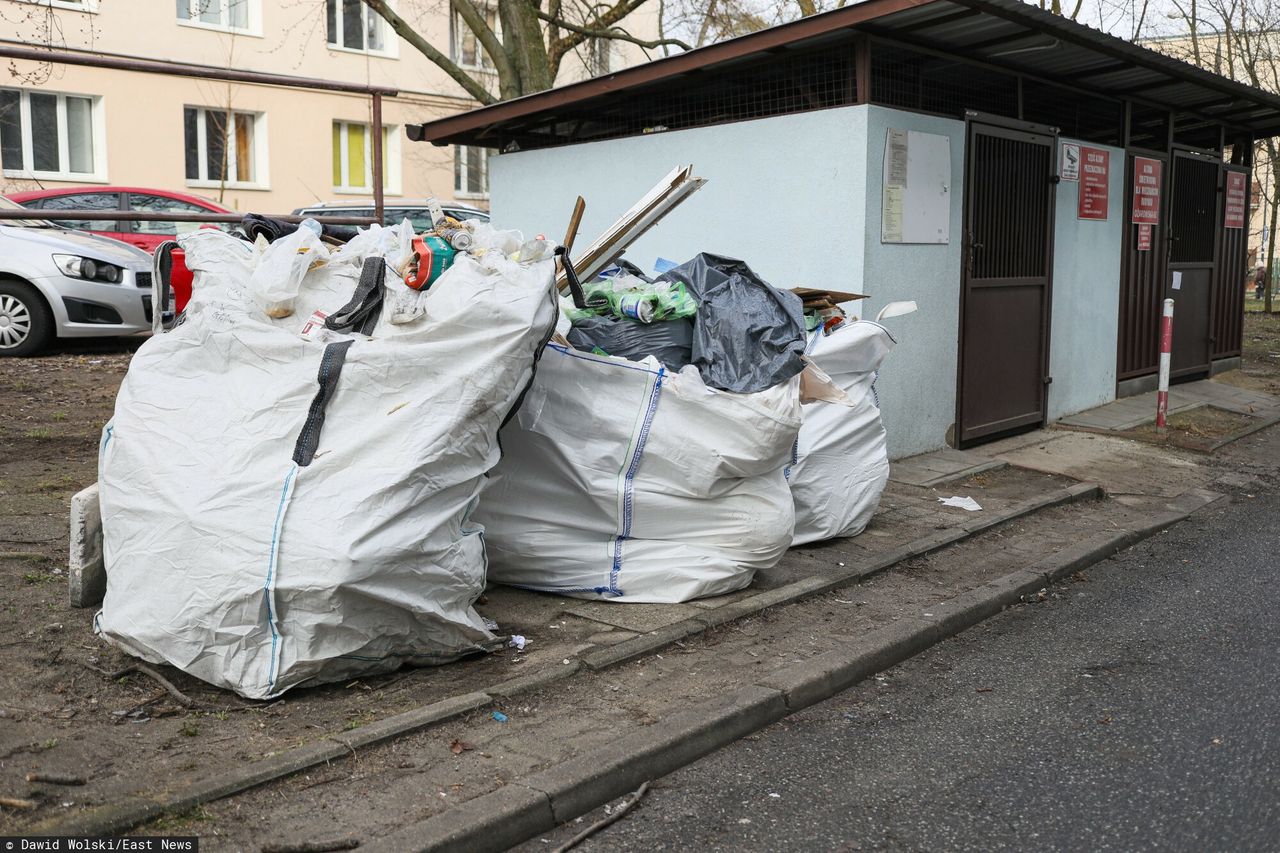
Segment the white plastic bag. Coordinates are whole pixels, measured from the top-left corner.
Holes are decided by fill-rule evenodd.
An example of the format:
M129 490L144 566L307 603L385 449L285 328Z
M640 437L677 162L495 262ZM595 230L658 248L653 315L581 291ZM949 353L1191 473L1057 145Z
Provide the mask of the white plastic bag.
M205 231L181 240L196 279L186 323L145 343L134 357L100 447L100 484L108 590L95 625L105 639L150 662L165 662L252 699L273 697L294 686L391 670L404 663L441 663L489 646L494 638L471 606L485 586L485 557L480 528L470 520L484 474L498 462L497 430L531 377L535 353L557 319L551 259L519 264L491 251L481 261L464 255L427 291L422 317L403 325L387 325L388 303L372 335L346 334L335 344L304 340L298 333L316 308L332 313L350 299L362 267L353 263L324 264L303 277L293 317L269 320L256 302L248 251L231 236Z
M864 529L877 508L889 474L886 437L874 388L876 372L896 342L885 328L870 321L854 321L838 326L826 335L820 328L811 332L806 354L846 393L853 406L823 401L807 402L803 407L803 422L795 448L795 459L786 472L795 503L795 544L856 535Z
M287 318L294 313L296 299L304 277L309 270L324 264L327 260L328 252L316 231L305 225L263 247L250 276L249 287L261 308L270 318Z
M793 515L790 493L782 473L799 429L799 377L756 394L736 394L707 388L694 367L672 374L651 357L643 362L589 354L554 343L546 348L529 392L516 418L502 432L504 455L484 491L476 517L485 527L491 580L575 597L638 602L675 602L725 593L747 586L757 570L775 565L791 542Z

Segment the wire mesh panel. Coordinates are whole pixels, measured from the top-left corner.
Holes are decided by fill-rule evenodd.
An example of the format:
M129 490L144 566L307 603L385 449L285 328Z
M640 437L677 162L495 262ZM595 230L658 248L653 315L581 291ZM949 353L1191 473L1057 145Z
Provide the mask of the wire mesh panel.
M876 43L872 46L871 63L871 98L874 103L964 118L966 110L1018 118L1018 85L1016 76L896 46Z
M522 149L614 138L748 120L855 104L857 99L854 48L848 44L821 49L780 54L769 62L691 76L685 86L656 85L648 92L641 90L603 105L597 104L555 115L553 123L508 128Z
M1122 103L1094 94L1088 94L1026 78L1023 83L1023 107L1022 118L1026 121L1058 127L1062 136L1109 145L1121 145L1124 114Z

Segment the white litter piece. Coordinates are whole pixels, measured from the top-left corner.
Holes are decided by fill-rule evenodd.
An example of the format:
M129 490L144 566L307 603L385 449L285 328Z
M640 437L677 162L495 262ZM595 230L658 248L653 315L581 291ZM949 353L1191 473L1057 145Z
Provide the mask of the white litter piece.
M512 635L509 640L508 646L514 648L519 652L523 652L528 641L523 635Z
M805 354L845 393L848 403L817 401L804 403L802 424L787 475L795 505L794 545L861 534L877 509L889 475L886 436L874 387L876 372L896 342L885 328L868 320L842 324L826 334L819 328L811 333Z
M679 602L747 587L757 570L775 565L791 543L794 510L783 472L800 426L799 376L757 394L738 394L707 388L693 366L672 374L651 357L642 362L587 353L552 343L543 354L535 380L516 418L502 432L504 455L485 489L475 518L485 525L490 580L575 597L634 602Z
M968 497L953 496L948 498L938 498L938 501L945 506L963 509L967 511L979 511L983 508L972 498Z
M106 640L148 661L168 663L204 680L258 700L279 695L294 686L384 672L406 663L442 663L499 643L472 606L486 584L482 529L470 520L484 476L499 460L498 429L531 379L535 353L552 329L557 313L551 256L519 263L494 250L479 258L463 254L423 297L424 314L411 323L390 326L391 298L386 298L372 336L352 333L336 343L303 340L298 333L317 309L331 315L346 305L357 285L362 259L348 253L309 267L292 298L293 316L269 320L252 277L255 255L245 244L221 232L202 230L181 239L196 280L186 323L146 341L134 356L100 446L99 469L107 591L94 625ZM371 250L400 241L374 233L363 242ZM388 272L386 290L404 287Z

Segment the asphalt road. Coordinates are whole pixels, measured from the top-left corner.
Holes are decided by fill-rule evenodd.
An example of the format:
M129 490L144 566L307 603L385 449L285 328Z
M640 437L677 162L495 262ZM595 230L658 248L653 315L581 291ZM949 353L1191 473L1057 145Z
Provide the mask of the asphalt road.
M1042 604L1019 606L878 677L658 781L637 809L577 848L584 851L691 850L937 850L1240 851L1280 850L1280 605L1274 584L1280 571L1279 498L1260 494L1205 513L1091 570ZM547 849L573 833L566 827L543 843Z

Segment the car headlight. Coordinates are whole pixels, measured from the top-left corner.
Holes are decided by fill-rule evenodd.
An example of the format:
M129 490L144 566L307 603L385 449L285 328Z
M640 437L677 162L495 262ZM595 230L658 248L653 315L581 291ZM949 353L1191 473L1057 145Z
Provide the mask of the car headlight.
M122 268L106 262L75 255L55 254L51 256L55 264L62 273L70 277L114 283L120 283L124 277Z

